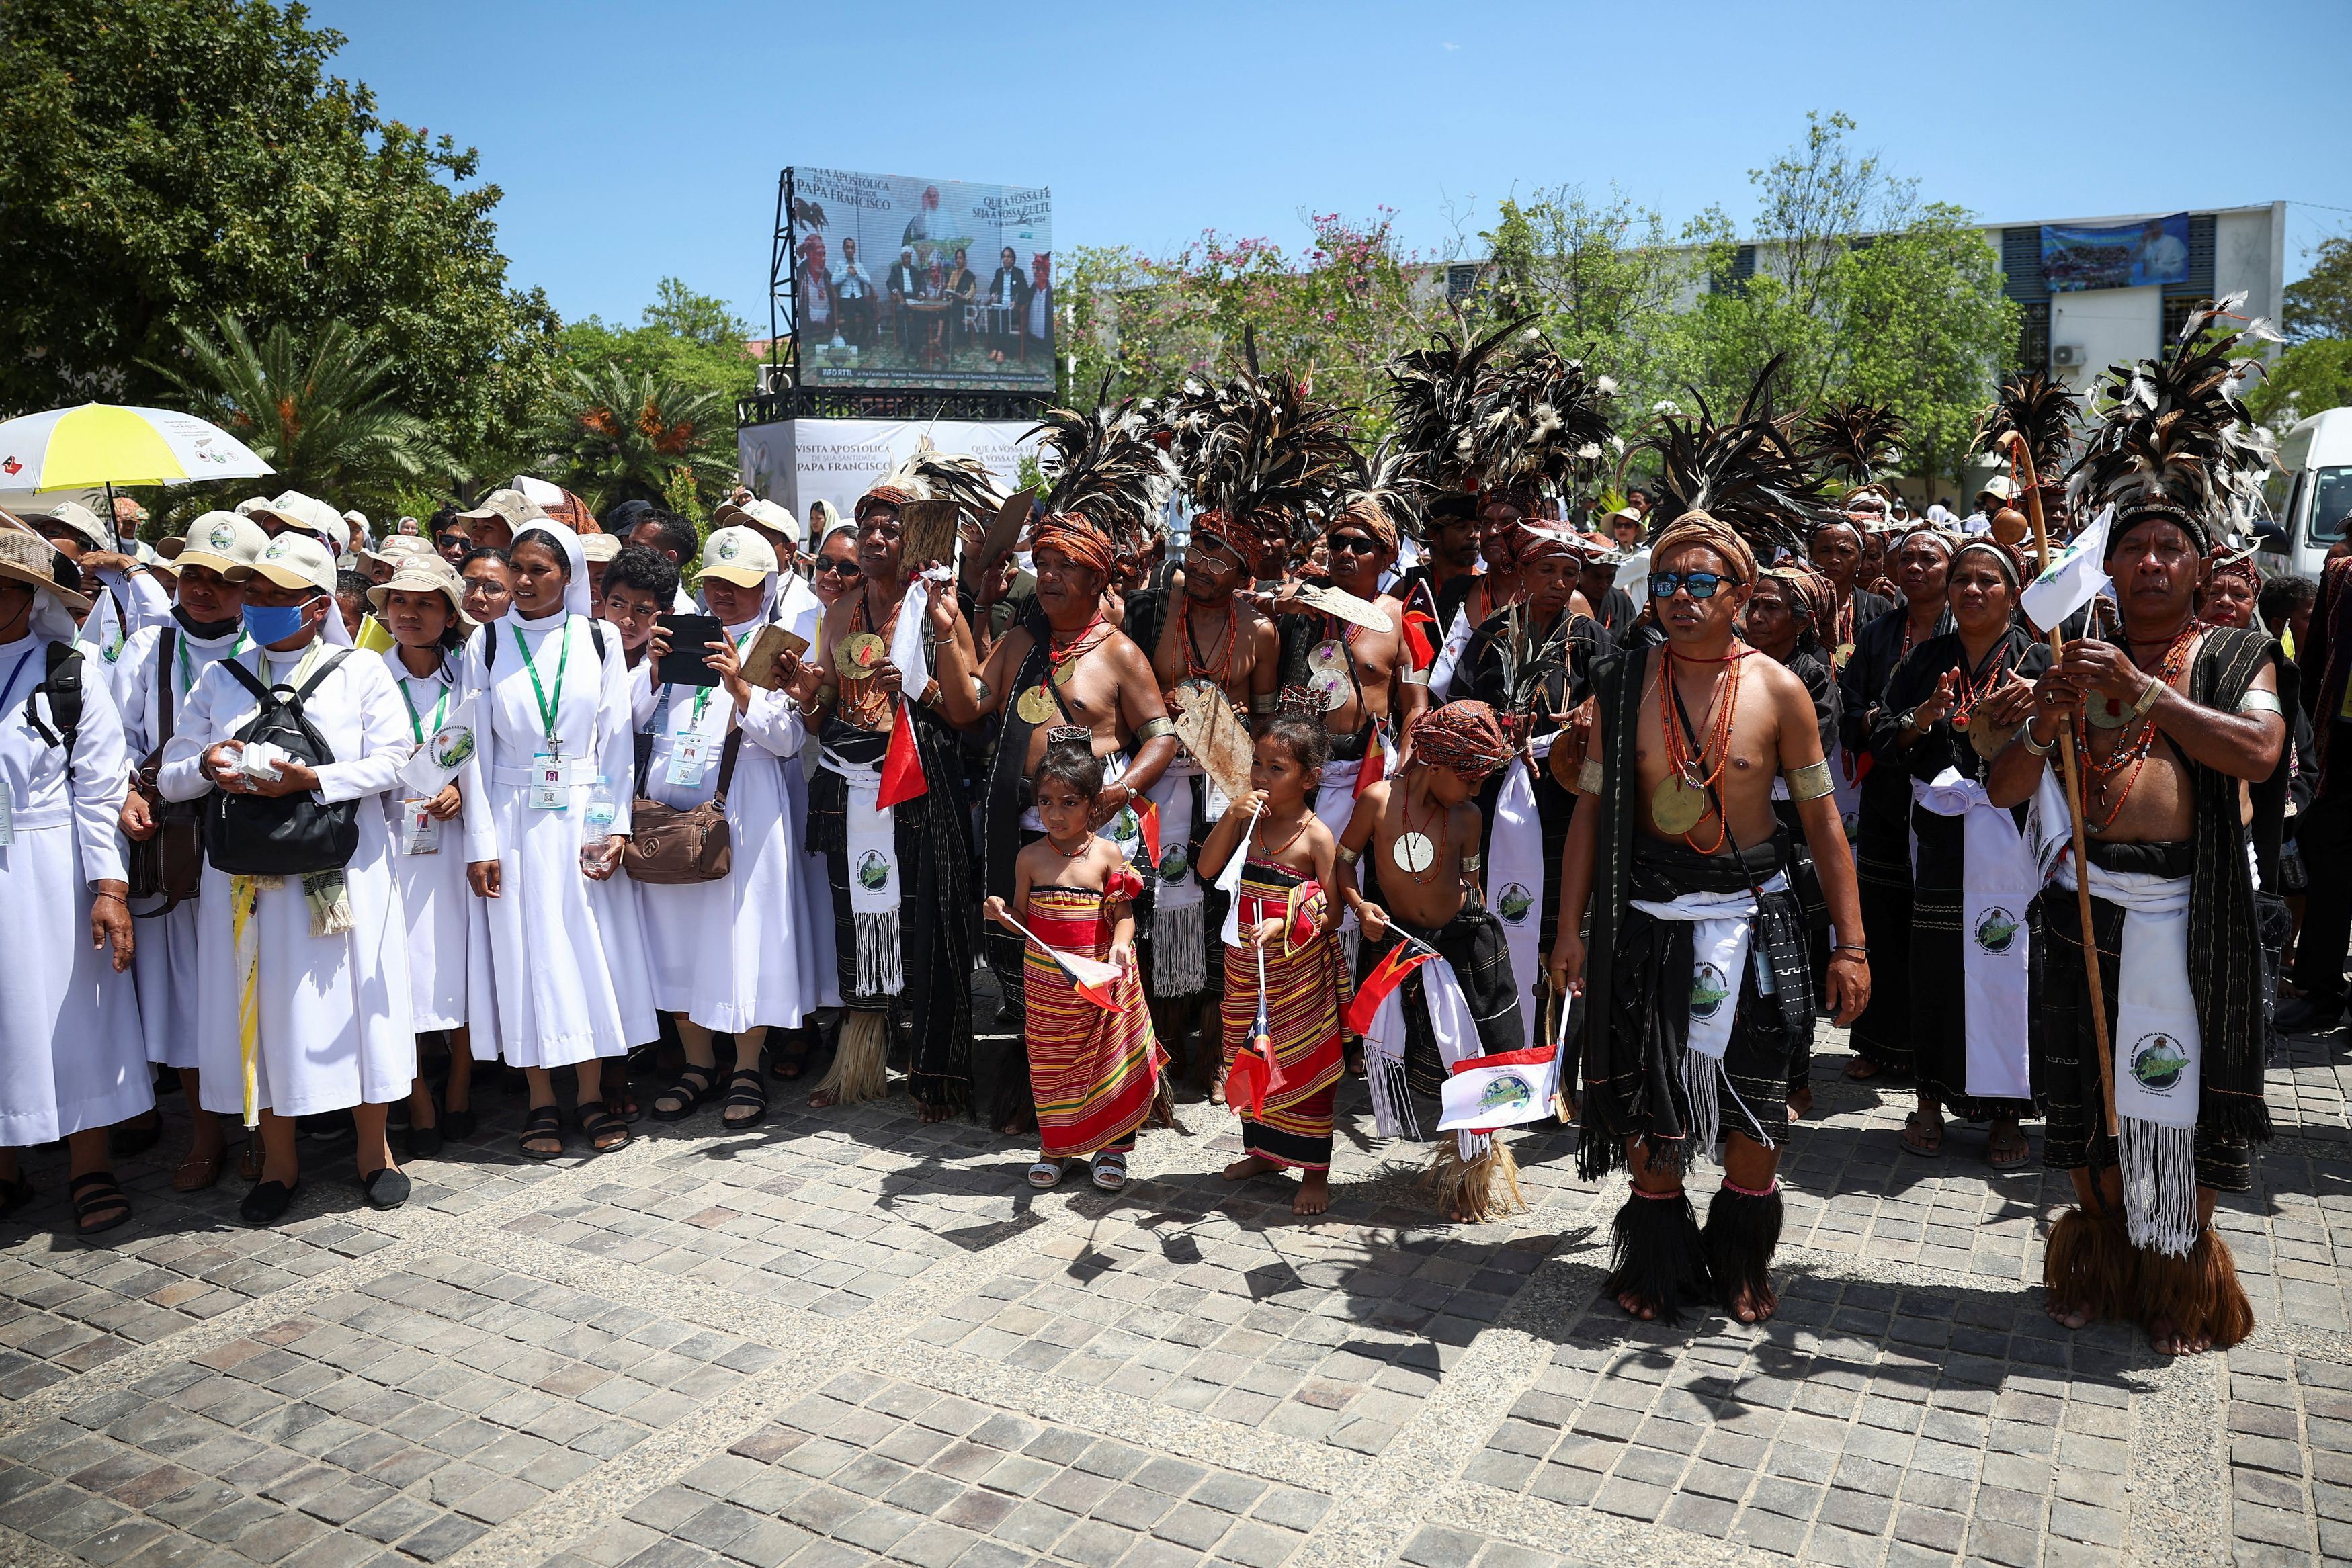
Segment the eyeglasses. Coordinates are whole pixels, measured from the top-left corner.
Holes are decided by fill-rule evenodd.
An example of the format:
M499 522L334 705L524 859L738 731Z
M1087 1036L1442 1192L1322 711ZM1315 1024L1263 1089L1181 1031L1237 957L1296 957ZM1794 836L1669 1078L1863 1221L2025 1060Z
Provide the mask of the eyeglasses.
M1692 599L1701 601L1712 598L1729 580L1720 575L1705 571L1685 573L1661 571L1650 574L1649 586L1652 598L1658 600L1670 600L1678 591L1686 590Z
M829 558L820 558L815 564L814 570L819 573L834 573L843 575L856 575L860 569L855 559L845 560Z
M1377 553L1377 546L1370 538L1360 535L1339 535L1328 538L1328 547L1330 551L1366 555Z

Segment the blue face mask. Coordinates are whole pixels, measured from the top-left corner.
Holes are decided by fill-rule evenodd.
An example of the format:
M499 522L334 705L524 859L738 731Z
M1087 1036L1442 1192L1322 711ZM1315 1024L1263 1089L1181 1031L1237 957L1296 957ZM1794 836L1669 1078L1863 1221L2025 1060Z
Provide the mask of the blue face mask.
M248 634L256 643L266 646L297 635L302 628L303 606L263 607L247 603L243 610L243 622Z

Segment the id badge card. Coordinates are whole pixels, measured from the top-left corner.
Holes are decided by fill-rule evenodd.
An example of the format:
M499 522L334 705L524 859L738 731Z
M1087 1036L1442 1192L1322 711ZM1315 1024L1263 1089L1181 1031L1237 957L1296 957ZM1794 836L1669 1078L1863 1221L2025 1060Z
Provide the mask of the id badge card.
M673 736L671 755L666 777L670 786L686 789L698 789L709 763L709 741L698 735L681 733Z
M570 762L551 753L542 752L534 756L531 766L531 780L528 788L527 804L530 810L560 811L568 809L572 771Z
M4 780L0 780L0 849L13 846L13 786Z
M402 854L434 854L438 852L441 821L430 814L428 799L410 798L402 801L403 817L399 848Z

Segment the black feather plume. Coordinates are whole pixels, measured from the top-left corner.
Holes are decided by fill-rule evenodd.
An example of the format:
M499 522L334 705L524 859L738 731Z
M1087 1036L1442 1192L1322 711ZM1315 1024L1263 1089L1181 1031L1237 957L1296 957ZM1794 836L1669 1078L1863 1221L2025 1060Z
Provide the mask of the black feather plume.
M1612 432L1614 382L1589 371L1580 361L1565 358L1548 341L1538 339L1528 350L1486 378L1475 402L1475 422L1471 439L1471 463L1482 489L1497 492L1567 491L1579 475L1590 473L1623 444Z
M1392 415L1395 441L1403 460L1406 478L1433 492L1462 492L1475 476L1474 446L1479 408L1506 343L1528 326L1530 317L1509 321L1476 341L1458 342L1445 332L1434 332L1429 346L1397 356L1385 369L1391 385L1387 399Z
M1329 512L1357 456L1340 409L1312 399L1301 384L1279 373L1262 376L1244 371L1221 382L1189 380L1166 410L1175 463L1195 506L1262 528L1275 517L1294 538L1311 533L1311 519Z
M1042 442L1041 465L1048 474L1048 487L1042 500L1045 514L1080 517L1108 537L1116 538L1120 528L1154 516L1171 493L1176 471L1154 434L1151 409L1130 397L1115 404L1100 403L1092 411L1059 407L1047 410L1030 434Z
M1719 423L1696 391L1696 416L1661 411L1655 432L1631 445L1625 457L1646 449L1660 460L1662 499L1650 517L1652 541L1685 511L1701 510L1736 529L1764 561L1781 547L1801 555L1811 527L1827 512L1826 497L1800 444L1769 409L1769 387L1781 362L1778 356L1763 370L1735 418Z
M2080 405L2078 397L2063 383L2036 371L2013 375L2003 382L1995 402L1985 415L1973 449L2007 458L2006 437L2012 433L2024 435L2037 480L2047 485L2061 482L2073 444Z
M1857 401L1828 406L1805 422L1804 436L1808 459L1824 473L1842 476L1857 485L1874 480L1882 467L1899 456L1907 428L1889 406Z

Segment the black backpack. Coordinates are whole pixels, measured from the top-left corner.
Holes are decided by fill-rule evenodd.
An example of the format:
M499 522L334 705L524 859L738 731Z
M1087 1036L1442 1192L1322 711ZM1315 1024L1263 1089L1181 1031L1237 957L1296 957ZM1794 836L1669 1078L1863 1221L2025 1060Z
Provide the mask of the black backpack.
M82 674L84 660L79 649L70 643L56 640L46 646L44 677L26 697L25 720L47 744L65 751L68 779L72 780L73 753L83 707ZM46 694L50 714L56 724L55 732L39 716L36 700Z
M205 798L205 841L210 865L231 875L298 876L346 866L358 846L358 800L322 805L307 791L281 797L232 794L216 789ZM331 749L303 711L303 705L320 682L352 654L344 648L327 658L299 690L280 685L268 687L234 658L219 664L260 703L259 712L234 737L243 743L274 743L297 761L314 767L335 761Z

